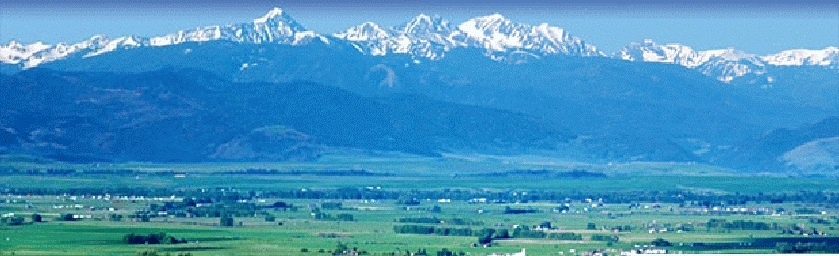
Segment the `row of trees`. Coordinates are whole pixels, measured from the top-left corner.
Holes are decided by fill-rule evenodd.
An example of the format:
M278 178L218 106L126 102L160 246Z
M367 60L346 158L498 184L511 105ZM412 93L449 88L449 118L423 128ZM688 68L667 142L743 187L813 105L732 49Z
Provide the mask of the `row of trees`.
M123 236L123 242L127 244L178 244L187 243L186 239L183 238L179 239L169 236L165 233L150 234L144 235L130 233Z
M830 253L832 254L839 253L839 244L831 243L802 243L800 242L793 244L785 242L778 242L775 247L776 251L780 253Z
M444 219L436 217L403 217L405 218L400 218L396 220L396 222L403 223L410 223L433 224L438 224L443 223L455 225L483 225L483 222L478 221L474 221L461 218L456 218Z
M434 234L444 236L473 236L473 230L469 228L438 227L433 226L419 225L394 225L394 232L398 233L419 234Z
M522 209L512 208L508 206L506 206L503 213L506 214L521 214L538 213L538 210L536 209Z
M335 215L319 212L318 213L314 213L314 218L319 220L338 221L354 221L354 216L350 214L344 213L335 214Z
M156 250L152 249L149 249L145 250L139 251L134 255L141 256L192 256L192 253L188 252L180 252L178 253L173 255L173 254L169 252L163 253L158 253Z
M497 239L522 238L546 238L556 240L582 240L582 235L573 233L547 233L540 230L534 230L524 227L516 228L511 231L507 229L500 229L486 228L478 230L473 230L469 228L439 227L424 225L394 225L394 232L398 233L417 234L432 234L444 236L478 236L478 244L488 244ZM609 237L610 241L613 238Z
M777 223L770 224L763 222L759 222L748 220L737 220L729 222L724 219L710 219L706 224L707 229L717 228L721 228L729 230L770 230L777 229L778 227Z
M580 192L537 190L527 191L527 195L513 191L477 191L464 189L422 190L403 191L397 190L371 190L364 187L351 187L328 189L281 189L265 191L230 191L219 188L202 190L198 188L186 191L167 188L142 188L115 187L107 189L107 193L113 196L169 196L175 193L188 199L184 201L223 203L232 202L242 199L253 200L258 194L260 198L337 199L394 199L417 198L448 198L454 200L467 200L475 198L486 198L488 202L531 201L551 201L556 202L579 201L591 198L602 198L605 202L616 203L651 202L672 203L705 207L742 205L751 202L761 203L766 202L776 204L794 202L839 204L839 192L825 191L799 191L786 193L728 194L723 195L699 193L692 191L675 190L667 191L622 191ZM71 188L10 188L9 193L16 194L45 195L94 195L103 193L102 188L93 188L75 187Z
M0 219L0 223L11 226L23 225L25 221L26 220L22 217L18 216L13 216L9 217L4 217Z
M4 217L0 218L0 224L11 226L14 226L21 225L25 224L25 218L21 216L6 216L8 217ZM42 221L42 215L41 215L37 213L31 215L32 224L33 223L43 222Z

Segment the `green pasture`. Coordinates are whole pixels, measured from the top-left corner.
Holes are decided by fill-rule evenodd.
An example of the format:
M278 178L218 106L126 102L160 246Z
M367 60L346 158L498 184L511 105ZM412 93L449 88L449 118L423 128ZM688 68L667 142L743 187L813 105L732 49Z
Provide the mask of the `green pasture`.
M370 188L391 192L459 190L473 192L518 193L533 191L555 191L568 196L676 191L716 196L744 194L751 195L838 191L839 179L823 178L736 175L725 170L701 165L656 163L636 163L596 165L531 158L518 159L494 156L448 156L442 159L414 157L360 159L352 157L329 156L315 163L224 163L178 164L125 163L111 164L72 164L35 160L0 161L0 168L36 170L40 175L6 173L0 177L0 213L26 217L26 223L18 226L0 225L0 255L133 255L139 251L155 249L160 255L184 253L195 255L327 255L339 248L357 248L371 255L397 255L424 249L432 255L442 248L474 255L527 251L528 255L566 255L601 249L613 254L647 244L659 237L673 243L672 251L690 253L773 253L775 248L708 250L689 247L693 243L741 243L762 238L803 237L774 230L732 230L706 229L704 224L711 219L773 223L784 226L800 226L805 230L816 229L831 237L839 235L835 206L828 204L750 202L740 207L782 208L792 212L799 209L815 209L818 213L769 215L725 214L694 214L674 203L643 202L637 207L605 201L602 206L592 207L590 203L573 201L569 213L558 213L553 210L563 205L563 199L524 202L468 203L464 200L438 202L438 198L416 198L420 205L410 206L395 200L361 200L262 198L262 206L283 200L300 208L296 211L261 210L255 217L236 217L234 227L220 227L218 218L190 218L158 217L148 222L137 222L127 217L119 221L108 220L111 214L130 215L136 211L182 197L181 192L214 191L258 192ZM420 218L461 219L469 221L471 225L457 225L450 223L419 224L439 227L468 228L476 231L486 228L511 230L515 226L535 227L543 222L551 222L555 232L581 234L582 241L519 238L495 240L490 248L472 247L478 236L445 236L421 234L396 234L394 228L399 218ZM191 242L184 244L162 245L128 245L121 240L127 234L162 233ZM558 173L579 170L608 174L604 177L569 178L534 176L498 175L516 169L543 169ZM103 199L94 197L124 188L172 192L161 199ZM343 209L323 209L328 214L352 214L354 221L315 220L309 208L325 202L341 202ZM368 176L320 175L318 171L369 170ZM87 197L69 194L31 195L16 191L86 191ZM93 218L76 221L58 221L57 216L68 214L89 214ZM506 207L535 210L535 214L503 214ZM591 241L591 235L616 235L618 242ZM51 175L41 171L49 169L77 170L65 175ZM276 173L241 174L246 169L280 170ZM124 173L92 174L86 170L132 170ZM696 225L693 231L674 232L673 227ZM32 213L42 214L45 223L31 223ZM615 233L610 227L632 226L634 230ZM669 232L650 232L650 227L669 227ZM266 222L264 214L276 217L275 221ZM812 219L826 219L826 223L812 223ZM597 228L590 231L588 223L594 223ZM649 169L648 175L636 175ZM429 211L436 205L440 211Z

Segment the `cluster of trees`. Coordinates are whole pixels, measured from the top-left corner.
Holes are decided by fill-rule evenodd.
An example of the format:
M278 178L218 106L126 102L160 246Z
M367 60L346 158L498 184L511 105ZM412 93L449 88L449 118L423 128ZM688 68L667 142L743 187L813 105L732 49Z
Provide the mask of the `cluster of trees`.
M325 202L320 204L322 209L331 210L340 210L343 208L342 203L338 202Z
M11 226L23 225L25 221L25 219L23 217L19 216L9 216L11 217L6 217L0 218L0 223Z
M547 233L540 230L532 230L526 227L522 226L513 230L510 234L510 238L546 238L556 240L582 240L582 235L573 233L561 232L563 233Z
M720 228L730 230L772 230L777 228L777 223L770 224L763 222L759 222L748 220L736 220L728 223L725 219L711 219L705 224L708 229Z
M443 220L439 218L435 217L403 217L405 218L401 218L397 219L397 222L402 223L417 223L434 224L438 224L443 222Z
M478 236L478 244L488 244L497 239L522 238L545 238L557 240L573 240L577 241L582 240L582 235L573 233L546 233L540 230L532 230L526 227L519 227L511 231L507 229L500 229L486 228L478 230L473 230L469 228L438 227L427 225L394 225L394 232L398 233L417 234L433 234L443 236Z
M502 213L507 214L521 214L538 213L538 210L534 209L522 209L512 208L508 206L506 206L504 212Z
M274 203L270 206L276 210L287 210L291 208L295 208L293 204L284 202L282 201L278 201Z
M444 219L436 217L406 217L404 218L400 218L396 220L396 222L403 223L410 223L433 224L438 224L443 223L455 225L483 225L483 222L478 221L474 221L461 218Z
M569 240L578 241L582 240L582 235L573 233L549 233L547 237L550 239L557 240Z
M650 244L655 246L658 247L667 247L672 246L672 243L662 238L655 238Z
M792 202L834 204L839 204L839 192L825 191L801 191L784 193L730 194L720 195L678 190L666 191L625 191L579 192L540 190L527 191L527 193L514 193L522 191L478 191L466 189L422 190L407 191L370 189L363 187L351 187L328 189L279 189L267 191L232 191L221 188L183 190L171 188L141 188L115 187L107 189L107 193L113 196L143 196L150 197L177 194L188 198L184 201L185 207L194 206L199 201L227 204L234 203L240 199L252 200L258 195L262 198L332 199L402 199L407 203L420 203L405 198L449 198L453 200L467 200L475 198L487 198L489 202L530 201L548 201L557 202L578 201L590 198L602 198L605 202L616 203L653 202L709 207L743 205L751 202L786 203ZM70 188L36 188L12 188L9 192L13 194L46 195L66 194L71 195L95 195L104 192L101 188L74 187ZM102 173L113 173L113 175L136 175L137 172L126 170L85 171L67 170L49 170L45 171L23 170L27 172L56 175L88 175ZM6 170L11 173L17 170Z
M526 227L518 227L520 228L513 229L510 236L514 238L543 238L547 237L547 233L544 232L539 230L532 230Z
M227 215L220 217L220 226L222 226L229 227L234 226L235 223L233 217L229 216L230 215Z
M463 251L456 252L452 251L451 251L446 248L443 248L435 254L438 256L464 256L467 254Z
M169 252L167 252L163 254L158 253L156 250L150 249L139 251L135 254L138 256L172 256L174 255ZM192 256L192 253L188 252L180 252L173 256Z
M775 246L776 251L780 253L828 253L832 254L839 253L839 244L823 242L824 243L802 243L800 242L793 244L785 242L778 242Z
M525 226L521 226L510 231L506 229L498 229L486 228L477 232L479 244L488 244L497 239L522 238L537 238L535 239L546 238L556 240L566 240L577 241L582 240L582 235L568 232L554 233L547 233L540 230L532 230Z
M629 225L625 225L621 226L622 225L618 225L608 228L611 230L616 230L619 232L631 231L634 230L633 226ZM690 225L683 225L682 227L684 231L691 231L686 229L689 229L693 227ZM685 228L689 226L691 227L689 228Z
M433 226L419 225L394 225L394 232L398 233L417 234L434 234L444 236L473 236L473 230L469 228L438 227Z
M77 221L77 220L73 214L65 213L64 214L60 214L56 219L56 220L61 221Z
M118 214L110 214L108 218L110 222L111 221L118 222L122 220L123 216L124 215Z
M274 215L266 214L264 218L265 221L268 222L272 222L276 221L276 217Z
M231 215L237 217L254 217L262 210L256 204L250 203L224 202L226 203L215 203L200 207L177 205L171 208L164 208L168 213L170 215L174 215L178 217L185 217L188 213L193 216L208 217L220 217L224 215ZM158 211L150 211L154 213Z
M319 220L336 221L354 221L354 216L351 214L345 213L341 213L333 215L328 213L316 212L318 213L314 213L314 218Z
M330 250L326 250L322 248L317 251L318 254L325 253L329 253L329 255L341 256L348 255L370 255L366 250L360 249L358 247L354 247L350 249L348 245L339 241L337 245L334 249ZM301 248L300 251L302 253L308 253L311 251L307 248ZM405 255L411 255L410 253ZM395 255L397 254L392 254Z
M464 256L468 254L463 251L455 252L450 250L446 248L443 248L435 253L433 252L429 253L426 249L422 248L412 252L408 250L401 252L394 252L383 254L384 255L394 256L401 255L425 256L434 256L432 255L441 256Z
M615 235L595 234L593 234L590 239L593 241L600 241L611 242L615 242L619 241L619 237Z
M178 239L174 237L168 235L164 233L153 234L143 235L130 233L123 236L123 242L127 244L177 244L188 243L184 238Z
M489 244L495 239L505 239L510 238L509 230L504 229L498 230L490 228L485 228L478 232L478 244Z
M811 234L815 235L822 234L817 228L813 227L808 229L802 225L792 224L791 224L784 228L778 228L781 230L781 234L791 234L798 235Z
M372 172L362 169L336 170L294 170L260 169L249 168L249 169L232 171L218 172L227 175L245 174L256 175L273 175L296 176L304 175L325 176L380 176L382 177L393 176L389 173L384 173Z

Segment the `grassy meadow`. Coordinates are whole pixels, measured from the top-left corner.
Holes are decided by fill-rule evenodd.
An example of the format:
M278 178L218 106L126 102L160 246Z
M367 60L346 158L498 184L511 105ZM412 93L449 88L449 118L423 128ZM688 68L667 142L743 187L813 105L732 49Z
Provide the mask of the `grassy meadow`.
M616 254L622 251L650 248L659 239L669 243L656 245L673 253L776 253L788 241L815 244L836 243L839 235L836 204L831 203L839 185L837 179L769 176L742 176L712 168L696 172L703 166L655 163L591 166L569 164L561 168L549 168L544 162L537 166L485 163L461 171L471 160L449 158L445 161L417 158L401 162L383 159L376 163L328 162L311 164L235 163L201 164L149 164L137 163L86 165L5 161L6 172L0 175L0 209L5 221L0 227L0 255L231 255L401 255L423 253L435 255L445 249L457 255L488 255L494 253L514 253L526 249L527 255L575 255L595 252ZM160 234L187 241L175 244L127 244L124 239L127 234ZM433 228L434 233L398 233L395 229L406 224ZM566 177L567 171L582 170L593 176ZM446 235L447 229L469 230L470 235ZM490 243L478 241L487 229L493 229ZM660 169L652 175L632 175L646 168ZM551 170L523 174L510 170ZM226 215L233 219L229 226L220 221ZM512 234L508 237L497 235L502 231ZM81 217L68 221L67 214ZM415 223L411 219L435 221ZM21 218L21 223L12 223L15 217ZM570 233L573 239L558 237ZM43 220L36 223L34 213ZM246 172L250 169L272 171Z

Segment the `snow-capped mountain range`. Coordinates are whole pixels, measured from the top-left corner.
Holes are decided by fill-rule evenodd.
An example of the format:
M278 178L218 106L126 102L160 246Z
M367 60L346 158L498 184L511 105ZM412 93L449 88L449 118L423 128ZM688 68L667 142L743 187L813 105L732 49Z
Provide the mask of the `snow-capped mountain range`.
M697 69L704 74L712 76L721 81L729 82L736 78L751 74L760 76L766 74L766 66L825 66L833 68L839 67L839 47L830 47L820 50L810 50L800 49L783 51L779 53L763 56L747 53L733 49L727 49L696 51L690 47L678 44L671 44L661 45L647 39L643 43L633 43L625 47L619 52L613 55L616 58L632 61L654 62L676 64L689 68Z
M60 43L55 45L48 45L38 42L28 45L23 45L15 41L0 47L0 63L21 65L24 69L35 67L41 64L65 58L73 55L80 54L84 57L91 57L120 49L143 47L157 47L181 44L185 42L202 42L220 40L257 44L264 43L273 43L294 45L308 44L316 40L329 44L329 39L305 28L279 8L274 8L265 15L250 22L223 26L211 26L189 30L182 30L166 35L149 38L145 37L127 36L115 38L108 38L102 35L96 35L87 40L73 44Z
M49 45L39 42L26 45L13 41L6 45L0 45L0 63L14 65L27 69L46 63L74 56L87 58L122 49L142 47L162 47L189 42L201 42L222 40L242 43L261 44L307 45L316 42L328 45L335 42L349 43L361 53L376 56L385 56L391 54L406 54L416 59L440 60L454 48L474 48L483 50L488 57L502 61L511 54L522 53L537 58L554 55L615 58L630 61L654 62L675 64L696 70L724 82L730 82L736 78L751 75L765 75L767 66L824 66L839 70L839 47L830 47L820 50L795 49L764 56L760 56L731 49L697 51L687 46L676 44L661 45L649 40L628 45L619 52L608 55L561 28L543 23L535 26L514 22L498 14L473 18L455 26L438 16L419 15L408 22L388 29L370 21L332 35L323 35L305 28L280 8L274 8L265 15L250 22L223 26L212 26L181 31L157 37L144 37L128 36L113 38L97 35L78 43Z

